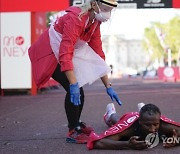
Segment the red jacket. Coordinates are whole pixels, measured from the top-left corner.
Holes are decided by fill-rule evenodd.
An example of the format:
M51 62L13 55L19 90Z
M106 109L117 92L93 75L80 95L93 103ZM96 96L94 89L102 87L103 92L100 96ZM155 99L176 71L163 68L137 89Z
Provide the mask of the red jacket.
M81 11L81 9L77 7L71 7L66 10L67 14L66 14L58 19L55 23L54 27L56 31L62 34L62 39L59 50L59 60L61 67L61 71L73 70L73 66L72 59L74 50L74 46L76 42L80 39L86 41L89 45L98 55L104 59L105 59L105 56L102 50L102 45L100 31L100 22L96 20L94 22L87 31L86 26L89 15L89 12L84 15L83 15L80 19L79 14ZM48 30L48 28L40 37L28 50L30 59L32 64L32 70L34 79L38 87L48 81L49 79L52 75L58 63L52 50L50 44Z

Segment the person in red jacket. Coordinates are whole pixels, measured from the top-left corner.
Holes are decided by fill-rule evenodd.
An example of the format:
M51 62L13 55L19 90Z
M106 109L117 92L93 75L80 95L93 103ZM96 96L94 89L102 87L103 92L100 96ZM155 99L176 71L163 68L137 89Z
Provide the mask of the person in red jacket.
M116 92L111 86L110 82L107 75L110 71L109 67L105 64L105 56L102 47L100 28L101 23L106 21L110 18L112 9L118 6L116 0L87 0L86 3L79 7L74 6L69 8L62 13L57 19L40 37L28 50L30 59L32 64L32 69L33 77L38 87L42 84L48 81L50 77L60 83L67 93L65 99L65 109L68 121L68 125L69 131L66 140L67 142L76 143L86 143L88 139L89 133L93 130L91 127L87 127L84 123L80 121L80 118L84 103L84 98L83 85L93 82L100 77L103 83L106 88L107 93L113 101L117 101L120 106L121 102Z
M91 132L87 145L89 150L96 149L120 150L125 149L132 149L141 150L156 147L161 140L165 148L169 148L180 145L180 123L174 121L162 115L161 114L160 110L156 105L152 104L146 104L140 103L138 104L139 112L129 112L120 117L116 112L115 108L113 103L109 103L106 108L106 113L104 116L104 121L110 128L103 133L99 135L94 132Z

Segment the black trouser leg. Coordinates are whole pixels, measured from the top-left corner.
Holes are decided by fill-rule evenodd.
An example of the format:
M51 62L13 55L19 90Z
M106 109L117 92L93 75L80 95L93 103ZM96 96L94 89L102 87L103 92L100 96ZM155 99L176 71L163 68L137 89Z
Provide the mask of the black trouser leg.
M69 129L72 129L78 126L79 119L83 108L84 102L84 95L83 88L80 88L81 98L80 96L81 101L81 105L77 106L74 105L70 100L69 86L69 82L65 74L65 73L60 71L60 65L58 64L52 76L52 78L61 84L66 91L67 93L65 99L65 109L68 121L68 125Z
M79 107L79 120L81 115L81 114L84 104L84 92L82 86L80 89L80 93L81 97L80 95L81 105Z
M75 106L74 104L70 102L70 98L69 93L67 93L65 99L65 109L68 121L68 126L70 130L71 130L78 126L79 118L79 106Z
M66 116L67 115L69 115L69 112L71 116L68 116L68 121L71 121L71 126L69 122L69 129L71 129L75 128L78 124L80 118L84 103L84 92L82 87L81 86L80 91L81 97L80 95L81 104L78 106L76 106L72 103L67 103L71 101L69 100L70 98L69 93L66 94L65 103ZM79 120L74 120L77 119Z

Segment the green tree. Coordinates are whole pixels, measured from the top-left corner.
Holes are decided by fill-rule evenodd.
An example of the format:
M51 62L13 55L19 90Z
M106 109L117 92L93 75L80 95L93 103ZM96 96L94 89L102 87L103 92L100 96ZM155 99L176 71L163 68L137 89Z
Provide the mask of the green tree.
M173 59L177 59L179 58L180 50L180 16L177 16L175 17L168 22L168 23L163 26L163 30L165 34L165 43L168 45L172 52L172 57Z
M166 48L170 48L172 53L172 59L177 60L179 59L180 53L180 16L176 16L166 23L162 24L158 22L154 23L152 23L151 27L146 28L144 32L143 46L146 51L152 51L151 56L152 60L154 60L156 58L162 58L166 59L167 57L167 55ZM158 35L157 30L161 32Z
M164 55L164 50L161 45L159 40L156 34L154 26L153 25L149 28L146 28L144 32L143 46L145 50L149 52L153 61L155 59L158 58L162 58Z
M51 26L49 25L51 21L50 20L50 16L54 16L52 15L59 13L56 11L50 11L52 12L47 12L46 15L46 23L47 27Z

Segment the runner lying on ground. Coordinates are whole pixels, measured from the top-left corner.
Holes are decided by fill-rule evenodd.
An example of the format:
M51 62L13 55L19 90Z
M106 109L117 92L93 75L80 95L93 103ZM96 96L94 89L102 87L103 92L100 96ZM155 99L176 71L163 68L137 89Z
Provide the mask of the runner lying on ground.
M115 110L113 102L112 104L108 104L106 109L107 111L104 117L105 122L110 128L100 135L98 135L93 132L90 135L89 142L88 140L87 146L89 150L94 149L105 149L114 150L129 149L133 149L140 150L154 147L159 144L159 140L163 141L163 146L167 148L173 147L180 144L180 123L171 120L164 116L162 116L160 111L158 107L152 104L148 104L143 106L140 110L140 112L130 112L126 114L119 118ZM137 105L142 105L141 103Z

